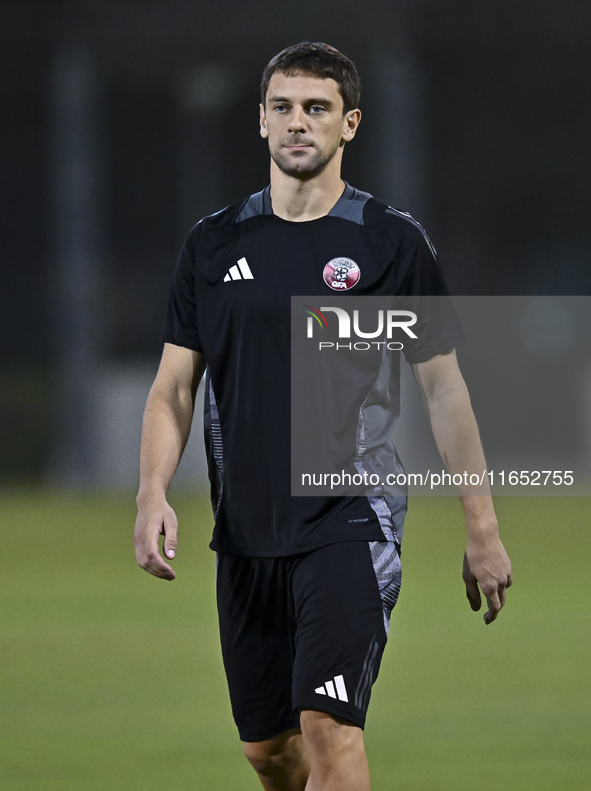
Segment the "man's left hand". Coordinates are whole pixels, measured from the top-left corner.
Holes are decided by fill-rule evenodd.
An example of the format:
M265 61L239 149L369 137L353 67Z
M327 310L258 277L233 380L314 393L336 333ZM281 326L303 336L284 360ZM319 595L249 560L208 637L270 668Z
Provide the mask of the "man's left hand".
M473 612L481 609L481 589L487 599L488 609L484 616L484 620L487 625L494 621L505 603L506 590L512 583L511 563L502 543L499 538L495 537L483 542L470 542L464 555L462 576L466 586L466 594Z

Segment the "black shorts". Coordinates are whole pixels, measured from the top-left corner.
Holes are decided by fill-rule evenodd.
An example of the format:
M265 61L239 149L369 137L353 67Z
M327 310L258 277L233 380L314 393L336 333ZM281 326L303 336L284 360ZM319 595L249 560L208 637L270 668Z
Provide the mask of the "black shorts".
M314 709L329 713L364 728L372 683L376 679L387 637L390 613L398 597L401 579L400 559L395 543L363 541L332 544L300 555L277 558L249 558L218 554L217 579L217 597L222 651L234 717L242 741L264 740L299 726L299 710Z

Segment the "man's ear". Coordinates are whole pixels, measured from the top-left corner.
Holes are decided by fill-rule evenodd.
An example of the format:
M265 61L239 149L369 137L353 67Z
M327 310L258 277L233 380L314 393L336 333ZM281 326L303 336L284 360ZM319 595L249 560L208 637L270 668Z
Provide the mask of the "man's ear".
M361 119L361 112L358 108L348 112L344 118L343 134L342 138L344 142L349 142L354 138Z
M268 138L268 132L265 111L263 104L262 103L259 105L260 115L260 134L262 138Z

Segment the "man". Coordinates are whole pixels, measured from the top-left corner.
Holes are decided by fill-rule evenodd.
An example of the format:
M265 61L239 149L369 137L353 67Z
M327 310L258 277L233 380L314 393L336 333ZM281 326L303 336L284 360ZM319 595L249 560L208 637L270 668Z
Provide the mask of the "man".
M260 127L271 154L271 187L203 220L193 228L177 262L165 332L162 361L147 403L143 427L135 543L138 565L159 578L173 580L176 574L157 549L159 535L164 534L163 555L172 560L177 546L177 521L165 495L189 435L197 385L207 365L205 420L215 526L212 548L218 552L217 592L222 648L233 711L246 754L265 789L276 791L363 791L370 786L363 737L366 710L386 639L389 617L400 587L399 545L406 502L378 497L290 497L290 296L316 294L339 299L337 267L344 268L339 281L360 294L446 294L430 242L416 221L343 183L340 174L344 146L354 138L360 121L358 75L352 62L328 45L303 43L286 49L269 63L263 75ZM439 341L412 364L440 451L450 472L484 470L485 463L469 398L452 349L462 339L459 331ZM500 541L491 497L462 495L469 539L464 562L464 579L472 610L480 609L479 584L488 602L486 624L496 619L511 581L510 563Z

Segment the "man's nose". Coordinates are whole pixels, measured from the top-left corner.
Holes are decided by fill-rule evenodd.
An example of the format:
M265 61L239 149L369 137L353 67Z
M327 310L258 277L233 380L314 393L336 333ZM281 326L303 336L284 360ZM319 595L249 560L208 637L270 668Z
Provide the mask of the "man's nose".
M292 111L290 119L288 128L290 132L301 132L305 130L306 126L306 118L304 110L301 106L295 106Z

